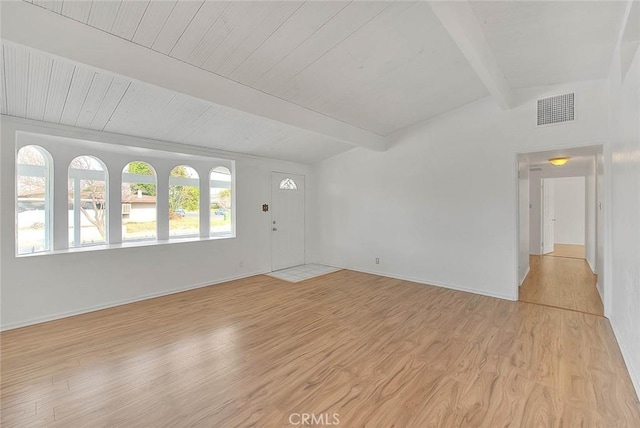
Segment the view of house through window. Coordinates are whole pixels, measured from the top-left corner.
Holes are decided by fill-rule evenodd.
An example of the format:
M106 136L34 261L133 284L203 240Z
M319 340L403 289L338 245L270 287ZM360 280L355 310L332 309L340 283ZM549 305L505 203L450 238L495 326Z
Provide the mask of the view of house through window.
M156 239L157 233L156 176L155 170L147 162L135 161L126 165L122 174L122 194L121 198L122 208L122 234L123 240L141 240Z
M25 146L18 151L16 168L17 180L16 186L17 194L16 206L17 214L17 254L27 254L51 250L51 211L52 197L50 188L51 162L50 155L42 148L35 146Z
M200 201L199 178L197 173L192 167L182 165L176 167L171 171L169 181L169 233L170 237L186 236L198 236L200 232L199 228L200 224L200 212L199 207Z
M212 237L221 236L228 236L232 233L231 224L232 200L231 187L231 174L228 168L222 167L215 167L210 174L210 199L211 203L210 228L210 233Z
M107 218L107 173L106 168L102 162L93 156L78 156L69 164L68 179L69 219L69 246L74 247L107 243L107 233L108 229Z

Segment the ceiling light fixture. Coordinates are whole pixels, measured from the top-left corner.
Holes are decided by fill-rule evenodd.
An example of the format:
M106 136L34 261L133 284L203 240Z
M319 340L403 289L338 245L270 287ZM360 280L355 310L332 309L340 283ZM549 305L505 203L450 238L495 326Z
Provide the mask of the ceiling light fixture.
M552 158L548 160L552 165L556 166L560 166L564 165L569 161L570 157L558 157L556 158Z

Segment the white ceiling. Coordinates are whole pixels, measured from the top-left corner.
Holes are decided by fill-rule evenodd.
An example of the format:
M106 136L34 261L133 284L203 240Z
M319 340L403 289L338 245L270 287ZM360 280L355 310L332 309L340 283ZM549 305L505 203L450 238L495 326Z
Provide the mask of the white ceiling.
M192 96L144 83L141 72L137 80L114 73L136 76L103 63L93 65L115 73L86 66L11 43L4 43L3 66L3 113L26 118L309 163L314 163L360 144L310 126L324 119L335 121L327 126L344 125L378 138L489 95L487 77L477 70L491 70L490 80L505 82L503 92L508 96L509 89L606 77L624 14L625 2L611 1L472 1L460 7L439 8L450 20L443 26L442 14L435 15L429 1L242 1L162 0L100 1L24 0L46 9L24 3L19 15L31 16L33 10L53 19L71 34L79 34L76 27L102 36L97 51L106 45L134 48L185 68L173 79L196 80L196 72L219 79L258 94L288 104L270 111L283 112L290 106L314 115L308 122L291 120L284 124L276 117L243 107L235 107L253 114L222 106L216 96L197 98L202 84ZM472 35L487 49L479 56L462 48ZM71 59L74 50L58 54ZM478 32L465 32L470 23Z
M313 163L352 148L351 146L305 130L218 105L175 92L108 73L52 56L15 44L2 42L2 93L1 114L115 133L195 145L224 150L307 163Z
M474 1L470 2L478 20L507 80L512 88L548 85L605 78L608 74L627 3L623 1Z

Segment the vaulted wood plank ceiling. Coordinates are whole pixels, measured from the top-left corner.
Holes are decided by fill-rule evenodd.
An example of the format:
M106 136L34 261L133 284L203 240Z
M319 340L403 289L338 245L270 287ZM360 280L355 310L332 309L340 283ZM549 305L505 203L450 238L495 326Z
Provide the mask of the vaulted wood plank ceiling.
M83 1L33 0L34 7L38 6L190 66L327 117L379 136L388 136L411 125L488 95L487 78L477 71L489 69L490 77L515 88L605 77L624 12L623 2L470 2L450 11L454 19L475 20L489 50L487 63L469 56L459 43L471 34L453 32L427 2L397 1L230 1ZM313 163L351 148L344 140L240 111L123 76L51 56L7 42L3 46L3 72L6 78L2 109L5 114L32 119ZM500 68L485 68L494 57ZM190 79L188 73L177 78Z

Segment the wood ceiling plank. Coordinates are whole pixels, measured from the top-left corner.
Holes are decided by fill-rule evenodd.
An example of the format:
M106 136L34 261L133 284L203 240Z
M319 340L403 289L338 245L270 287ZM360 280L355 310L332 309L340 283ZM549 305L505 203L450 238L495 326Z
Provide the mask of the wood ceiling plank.
M402 128L487 95L487 90L439 22L426 3L395 2L355 33L304 70L270 92L279 97L383 135L388 135Z
M16 45L10 44L4 44L4 51L5 69L7 114L13 116L26 118L28 90L29 54L28 50Z
M165 104L163 108L159 110L143 131L152 138L167 140L166 136L172 129L181 128L185 126L200 115L207 110L209 103L179 94L177 94Z
M66 16L70 18L83 23L87 23L91 8L93 2L89 1L64 1L62 5L62 9L61 13Z
M131 41L137 29L147 8L149 1L146 1L123 1L119 9L112 28L110 32L115 35Z
M63 110L74 72L75 66L67 61L55 58L54 60L51 75L51 81L47 95L47 101L43 120L47 122L56 123L60 123Z
M176 1L152 0L147 9L133 38L134 42L147 47L151 47L162 29L173 10L176 4Z
M284 2L275 3L268 15L253 27L244 39L220 48L215 57L210 57L203 65L206 69L227 77L255 51L260 45L298 10L305 3L296 1L282 1Z
M169 54L198 11L203 4L203 1L192 1L185 0L178 1L172 11L152 45L152 49L165 54Z
M189 135L189 140L194 142L194 144L213 144L215 148L222 149L227 148L231 149L240 145L241 141L239 136L259 126L261 118L253 116L244 116L233 110L229 109L221 109L209 122ZM268 129L263 128L261 134L266 139L269 134Z
M245 20L247 16L251 16L251 12L256 9L259 11L268 9L268 3L259 3L247 1L232 3L225 9L219 17L206 31L185 59L189 63L200 67L213 52L227 37L233 33L238 26L242 27L246 25Z
M95 73L90 86L86 97L83 103L74 126L86 128L89 128L113 81L113 77L103 73Z
M171 141L178 141L182 142L191 141L189 137L192 133L200 129L212 120L219 113L222 108L211 103L206 110L199 116L193 118L190 122L186 123L181 127L175 127L166 134L166 138Z
M49 56L31 51L29 59L28 88L26 118L43 121L45 110L53 63L53 58Z
M106 93L91 122L88 126L89 128L97 130L103 130L109 121L113 113L124 96L131 83L131 80L118 77L114 77Z
M33 0L33 4L37 5L50 10L56 13L62 14L63 1L61 0Z
M305 41L269 70L264 70L263 74L254 81L254 86L270 93L289 83L290 79L351 36L363 26L393 3L387 2L352 2L324 26Z
M252 54L228 76L232 79L246 84L250 84L261 75L263 70L267 70L271 68L302 43L335 17L349 3L339 2L307 2L301 7L257 48Z
M214 1L212 2L205 2L183 33L175 45L169 53L170 56L185 61L196 47L210 28L215 25L228 8L231 2Z
M60 123L67 125L74 126L77 120L91 85L95 72L83 67L76 67L73 76L64 106Z
M119 10L123 2L119 1L99 0L101 1L94 1L87 21L88 25L98 28L105 31L110 32L112 28Z
M105 131L140 136L145 136L145 133L158 124L161 123L158 119L161 113L176 95L174 92L165 90L149 85L143 83L133 82L126 93L121 102L115 110L110 121L105 127Z

